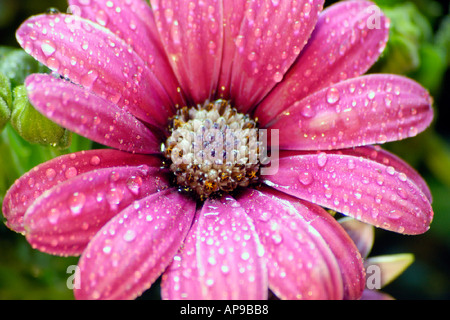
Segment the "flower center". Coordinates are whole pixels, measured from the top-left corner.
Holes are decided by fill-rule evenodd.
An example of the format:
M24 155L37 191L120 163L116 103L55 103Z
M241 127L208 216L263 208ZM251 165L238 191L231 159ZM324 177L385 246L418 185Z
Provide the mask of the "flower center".
M260 143L258 139L257 123L248 116L240 113L225 100L217 100L190 108L186 107L179 109L176 115L171 120L169 127L171 134L166 141L163 147L163 152L166 158L170 160L170 169L175 174L177 184L184 189L195 192L201 200L222 192L230 192L239 186L245 187L258 180Z

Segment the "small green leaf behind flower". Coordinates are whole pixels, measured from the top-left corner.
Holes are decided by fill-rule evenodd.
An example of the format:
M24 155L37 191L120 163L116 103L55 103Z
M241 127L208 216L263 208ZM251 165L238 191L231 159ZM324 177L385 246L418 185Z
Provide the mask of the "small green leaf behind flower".
M10 82L8 78L0 72L0 131L1 131L9 120L11 115L11 111L10 107L12 104L12 98Z

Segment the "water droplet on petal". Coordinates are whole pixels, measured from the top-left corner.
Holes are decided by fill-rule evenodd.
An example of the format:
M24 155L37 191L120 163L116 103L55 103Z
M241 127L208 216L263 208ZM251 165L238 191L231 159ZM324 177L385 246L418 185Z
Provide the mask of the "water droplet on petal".
M388 166L386 169L387 173L390 175L394 175L395 173L395 168L391 166Z
M69 167L65 172L65 177L68 179L75 177L78 173L77 169L74 167Z
M139 191L143 183L143 181L141 177L139 176L133 176L127 180L127 186L130 191L134 194L136 195L139 194Z
M81 85L87 88L91 88L95 81L97 80L98 76L98 72L94 70L90 70L89 72L84 75L81 79Z
M124 235L123 238L125 241L129 242L133 241L136 237L136 233L135 231L130 229L131 230L127 230Z
M99 165L101 161L99 157L97 156L93 156L90 160L90 164L95 166Z
M279 82L281 82L283 78L283 74L279 72L276 72L273 77L273 80L278 83Z
M319 153L317 160L319 167L324 167L327 161L327 154L323 152Z
M41 45L41 49L45 56L49 57L50 56L56 51L56 47L53 42L52 42L49 40L45 40Z
M55 178L56 174L56 171L52 168L50 168L46 170L46 173L45 173L48 180L51 181Z
M82 210L86 200L86 196L82 193L75 192L69 199L69 207L72 213L76 215L80 213Z
M332 87L328 89L327 94L327 102L331 104L334 104L339 101L340 97L340 94L337 88Z
M51 209L48 215L48 220L51 224L55 225L58 222L59 218L59 211L53 208L54 209Z
M304 185L306 186L311 184L312 183L314 179L312 175L308 172L303 172L298 175L298 177L299 181Z

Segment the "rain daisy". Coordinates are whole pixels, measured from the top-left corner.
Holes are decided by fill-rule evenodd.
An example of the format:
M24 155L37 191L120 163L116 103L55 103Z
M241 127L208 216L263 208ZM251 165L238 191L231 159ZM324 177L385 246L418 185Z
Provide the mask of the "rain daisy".
M433 117L429 93L417 83L402 76L383 74L362 75L376 62L387 42L389 21L370 1L342 1L323 10L322 0L150 0L151 7L144 0L69 0L69 5L78 6L80 15L55 13L31 17L17 30L17 39L25 51L50 68L54 74L32 74L25 80L29 98L36 109L60 125L110 148L64 155L37 166L15 182L4 199L3 210L9 228L23 234L34 248L55 255L79 255L79 282L73 291L77 299L135 299L161 276L162 299L267 299L269 290L281 299L360 299L365 279L363 258L351 238L325 207L374 226L405 234L421 234L428 229L432 219L431 196L424 180L404 161L375 145L414 136L427 128ZM266 151L272 155L270 164L261 156Z

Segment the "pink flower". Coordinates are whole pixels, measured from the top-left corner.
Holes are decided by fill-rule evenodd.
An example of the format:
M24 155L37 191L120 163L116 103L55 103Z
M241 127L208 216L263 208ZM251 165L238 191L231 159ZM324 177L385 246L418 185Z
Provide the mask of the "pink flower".
M323 0L199 1L151 0L152 9L142 0L72 0L68 3L81 7L81 16L60 14L33 16L16 31L19 43L29 53L62 77L34 73L25 80L30 100L39 111L62 126L113 149L90 150L60 157L38 166L17 180L5 197L3 211L10 229L23 233L34 248L55 255L79 255L80 282L75 287L75 298L127 299L137 297L161 275L163 299L266 299L269 290L282 299L358 299L364 290L364 261L347 233L323 206L372 225L404 234L425 233L432 219L431 196L424 180L402 160L374 145L413 136L424 130L432 120L431 99L425 88L402 76L383 74L363 75L378 58L388 39L388 20L367 1L344 1L322 11ZM262 163L247 163L248 150L239 146L240 135L256 127L256 117L261 129L279 129L280 163L276 174L261 175ZM213 128L232 129L234 163L228 153L215 163L213 141L207 140L198 153L185 134L211 134ZM174 156L190 162L175 163Z

